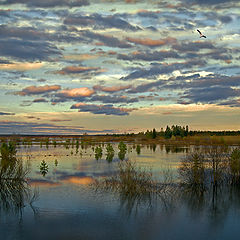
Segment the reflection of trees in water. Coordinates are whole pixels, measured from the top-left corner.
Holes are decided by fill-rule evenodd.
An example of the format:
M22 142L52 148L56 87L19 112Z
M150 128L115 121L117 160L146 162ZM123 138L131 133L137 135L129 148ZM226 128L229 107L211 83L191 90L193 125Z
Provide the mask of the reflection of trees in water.
M120 209L128 216L137 215L140 211L144 209L149 211L155 214L159 214L159 212L164 212L172 215L176 211L184 207L187 214L188 214L194 219L199 219L204 217L210 226L214 228L222 227L231 210L239 209L240 205L240 189L232 187L222 187L216 186L203 193L188 189L174 185L176 186L169 186L164 189L168 189L157 194L139 195L130 195L123 192L119 192Z
M142 195L136 194L132 194L130 195L125 192L119 192L120 210L124 212L127 216L135 215L136 217L137 213L138 215L139 209L144 209L148 211L149 212L154 212L159 206L162 211L172 212L172 211L175 207L174 201L175 201L174 197L170 191L168 190L169 186L164 186L164 190L163 188L159 193L150 193Z
M180 146L174 145L165 145L165 150L167 154L170 153L188 153L188 151L189 147ZM159 148L162 150L163 150L163 148Z
M240 191L237 187L221 186L213 186L204 192L200 191L198 192L194 190L181 188L181 191L179 191L178 200L179 204L184 204L187 208L192 217L198 219L204 215L208 221L211 227L215 228L223 225L225 221L229 214L229 211L236 209L239 209L240 205Z
M10 144L3 144L1 147L0 170L0 213L4 212L7 213L13 213L21 217L24 206L26 201L30 201L30 203L33 203L34 198L30 199L31 192L26 180L26 176L29 171L29 164L24 165L21 159L16 158L16 149Z

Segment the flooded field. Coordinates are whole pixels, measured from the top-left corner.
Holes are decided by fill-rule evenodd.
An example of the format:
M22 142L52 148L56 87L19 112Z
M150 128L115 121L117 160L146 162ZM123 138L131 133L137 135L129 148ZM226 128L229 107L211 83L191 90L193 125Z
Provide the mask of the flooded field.
M174 183L178 181L178 169L181 161L194 146L139 145L127 144L124 156L119 155L119 148L117 143L111 144L113 156L108 157L107 144L102 143L88 146L66 145L46 145L34 144L30 146L18 145L17 154L18 158L22 159L24 164L29 166L29 172L27 176L27 185L16 193L9 194L9 186L1 186L0 223L0 233L1 239L25 239L115 239L146 239L150 240L161 239L218 239L236 239L240 233L240 190L236 188L218 188L200 195L193 192L187 192L183 194L174 193L148 198L135 198L106 190L96 189L94 182L116 174L118 170L118 163L124 161L132 161L147 171L152 171L153 179L161 182L168 171ZM97 146L102 149L101 154L96 150Z

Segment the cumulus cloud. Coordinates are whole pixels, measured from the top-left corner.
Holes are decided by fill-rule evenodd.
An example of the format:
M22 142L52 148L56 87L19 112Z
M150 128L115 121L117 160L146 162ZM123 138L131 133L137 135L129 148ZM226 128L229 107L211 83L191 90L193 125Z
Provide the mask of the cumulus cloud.
M23 89L21 90L23 91L14 92L15 95L25 96L28 95L35 95L42 94L50 92L57 91L61 89L61 86L59 85L46 85L42 86L30 86Z
M73 105L72 104L71 109L79 109L79 112L89 112L95 114L113 115L121 116L128 115L130 114L128 113L136 109L130 108L119 108L109 104L110 105L100 105L81 103L77 103Z
M139 68L134 71L125 77L120 78L123 80L127 80L141 78L153 78L161 74L168 74L176 70L180 70L184 68L186 69L191 68L194 66L203 66L207 63L206 62L205 60L200 60L196 59L198 60L193 60L179 63L165 64L152 64L152 66L151 67L147 69L143 68Z

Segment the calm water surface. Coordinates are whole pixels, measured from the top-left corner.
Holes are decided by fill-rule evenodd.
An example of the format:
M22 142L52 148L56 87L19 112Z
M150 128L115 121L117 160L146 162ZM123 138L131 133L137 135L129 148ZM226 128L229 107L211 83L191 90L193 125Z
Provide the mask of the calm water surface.
M153 240L161 239L165 240L184 239L237 239L240 235L240 190L222 190L213 196L210 192L207 196L196 196L190 193L179 197L173 197L169 199L153 199L140 202L125 198L116 193L97 191L89 185L93 180L112 175L116 172L119 160L117 156L117 145L114 145L115 155L111 163L105 161L105 151L101 160L95 160L93 148L81 149L76 153L76 149L71 147L67 149L61 146L47 148L38 146L22 147L18 151L18 155L26 162L30 162L29 185L31 192L28 197L25 197L23 208L14 207L14 203L10 206L2 202L0 206L0 239L12 240L43 239L109 239L113 240L122 239L144 239ZM185 147L158 146L142 146L140 155L138 155L132 145L128 145L128 150L125 159L136 161L138 165L148 169L151 168L155 179L161 180L163 171L171 169L173 176L177 177L177 168L181 160L189 149ZM39 170L43 159L49 168L44 172ZM35 192L35 197L31 203L31 198Z

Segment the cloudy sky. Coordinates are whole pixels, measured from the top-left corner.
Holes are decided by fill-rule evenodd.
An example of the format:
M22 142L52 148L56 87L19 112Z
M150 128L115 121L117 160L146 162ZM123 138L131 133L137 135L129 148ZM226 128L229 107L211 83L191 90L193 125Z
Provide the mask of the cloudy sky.
M130 132L137 132L153 128L160 129L172 124L189 125L190 129L231 130L239 130L240 114L240 4L238 0L189 0L169 1L110 0L0 0L0 133L29 133L38 134L55 133L78 134L85 133L92 134ZM197 29L208 37L200 38Z

